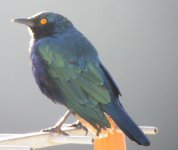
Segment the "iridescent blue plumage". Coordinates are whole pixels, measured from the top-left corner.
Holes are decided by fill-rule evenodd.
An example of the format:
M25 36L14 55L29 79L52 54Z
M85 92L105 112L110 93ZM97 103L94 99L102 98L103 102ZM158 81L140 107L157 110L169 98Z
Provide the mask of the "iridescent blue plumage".
M42 92L50 98L54 103L61 103L73 112L85 120L98 130L108 128L112 127L111 126L105 114L109 115L127 136L139 144L146 146L150 144L148 139L132 120L124 109L119 100L120 91L109 73L99 60L96 50L92 45L72 24L69 20L62 16L54 13L42 13L26 20L22 19L18 21L29 26L33 34L33 40L31 48L31 56L33 71L36 81ZM45 19L45 23L40 23L41 19Z

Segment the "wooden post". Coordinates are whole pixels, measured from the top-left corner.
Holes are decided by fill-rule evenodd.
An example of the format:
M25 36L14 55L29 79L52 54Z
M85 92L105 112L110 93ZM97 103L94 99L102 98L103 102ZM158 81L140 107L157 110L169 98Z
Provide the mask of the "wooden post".
M125 135L120 131L121 132L116 131L113 133L109 133L107 137L95 139L94 144L94 150L126 150L126 148Z

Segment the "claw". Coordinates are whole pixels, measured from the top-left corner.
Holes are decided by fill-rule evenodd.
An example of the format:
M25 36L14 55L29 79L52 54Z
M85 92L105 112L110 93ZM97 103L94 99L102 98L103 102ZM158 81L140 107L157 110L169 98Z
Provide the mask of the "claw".
M88 129L83 125L82 124L80 121L78 121L69 126L70 127L74 127L79 129L83 129L86 133L85 132L85 137L88 133Z
M61 128L63 124L69 116L70 116L71 112L69 109L60 120L56 123L54 127L52 127L41 130L43 132L47 132L58 133L64 135L70 135L65 132L61 130Z
M66 136L70 135L69 134L61 130L61 128L57 127L49 127L51 128L47 128L40 131L45 132L58 133Z

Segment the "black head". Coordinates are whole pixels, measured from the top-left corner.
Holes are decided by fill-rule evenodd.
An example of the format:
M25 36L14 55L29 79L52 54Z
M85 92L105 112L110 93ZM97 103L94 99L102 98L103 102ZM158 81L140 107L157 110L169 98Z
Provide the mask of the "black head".
M61 15L55 13L49 12L45 12L43 13L39 13L29 18L25 19L15 19L12 21L19 23L27 25L30 29L34 38L36 39L40 39L40 38L52 35L59 32L63 32L70 26L72 26L72 23L66 18Z

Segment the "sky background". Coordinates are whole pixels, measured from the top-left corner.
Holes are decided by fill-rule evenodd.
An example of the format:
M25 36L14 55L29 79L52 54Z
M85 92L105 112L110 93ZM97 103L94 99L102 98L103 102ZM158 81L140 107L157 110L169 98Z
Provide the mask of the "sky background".
M125 108L133 119L140 125L147 125L159 127L159 134L154 136L148 136L151 142L151 146L147 147L139 146L127 138L127 150L173 150L177 149L178 129L178 70L178 0L74 0L37 0L28 0L24 1L20 0L6 0L1 2L0 9L0 17L1 19L0 32L1 37L0 42L0 101L0 116L1 120L0 127L0 133L24 133L37 131L51 126L64 114L66 110L63 106L55 105L44 96L41 93L36 84L31 71L31 65L28 50L30 37L25 26L10 22L12 18L27 17L31 16L40 11L52 11L62 14L71 20L76 27L91 41L96 48L104 65L107 67L118 85L123 95L121 100ZM77 149L90 150L94 149L92 145L65 145L60 147L48 148L50 150L55 150L59 149L68 150ZM70 121L74 120L71 117Z

